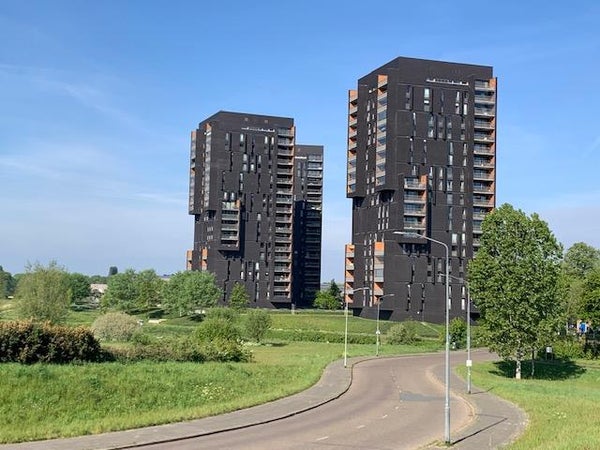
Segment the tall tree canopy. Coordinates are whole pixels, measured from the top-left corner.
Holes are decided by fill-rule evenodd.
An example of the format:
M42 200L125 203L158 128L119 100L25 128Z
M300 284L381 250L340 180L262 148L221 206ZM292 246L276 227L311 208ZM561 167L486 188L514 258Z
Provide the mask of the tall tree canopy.
M190 271L176 272L163 287L163 305L168 311L175 312L181 316L191 314L197 309L206 308L215 306L219 298L223 295L221 289L216 286L214 275L208 272Z
M596 268L600 267L600 250L582 242L579 242L572 245L565 253L563 267L567 274L579 279L583 279L590 272Z
M62 323L67 317L72 298L69 275L64 268L58 265L55 261L51 261L46 267L38 262L26 265L26 273L19 279L16 294L20 313L22 317L38 321L48 321L54 323Z
M91 294L89 277L83 274L79 273L70 273L69 276L70 287L72 292L72 300L75 302L88 298Z
M469 266L469 280L472 297L480 311L487 345L504 358L517 360L516 376L520 379L521 361L526 353L535 351L538 346L548 343L560 320L560 304L556 298L556 293L562 253L562 249L545 222L536 213L529 217L520 210L515 210L511 205L505 204L486 216L482 226L481 246Z
M161 295L163 282L153 269L144 270L138 273L132 269L128 269L124 272L111 275L108 279L106 292L102 300L104 306L110 307L129 312L149 309L158 305L161 301Z

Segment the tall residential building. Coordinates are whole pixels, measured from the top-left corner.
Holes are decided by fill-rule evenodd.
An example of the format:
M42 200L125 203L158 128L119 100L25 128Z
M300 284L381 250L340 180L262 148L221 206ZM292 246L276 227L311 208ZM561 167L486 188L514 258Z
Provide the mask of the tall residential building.
M194 245L187 255L187 269L208 271L215 274L217 282L224 292L223 302L227 302L230 293L236 283L241 283L250 295L251 306L284 308L309 306L312 301L313 284L319 285L320 279L315 273L320 274L320 232L322 159L323 147L297 145L295 141L295 128L293 119L289 118L221 111L199 123L199 128L191 133L189 212L194 218Z
M450 266L450 316L464 316L468 297L464 283L467 265L479 246L482 220L495 206L496 156L496 80L491 67L399 57L359 79L357 89L349 91L348 116L347 197L352 199L352 242L345 249L345 298L356 315L374 317L379 302L381 317L400 321L407 318L443 323L445 315L445 272L446 254L443 245L419 237L400 235L396 231L417 233L448 245Z

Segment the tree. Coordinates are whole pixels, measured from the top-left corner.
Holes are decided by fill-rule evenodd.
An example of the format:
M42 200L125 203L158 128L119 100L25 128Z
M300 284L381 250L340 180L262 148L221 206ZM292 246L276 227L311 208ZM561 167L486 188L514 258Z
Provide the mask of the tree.
M242 310L248 306L250 300L249 295L244 286L240 283L235 283L229 298L229 306L234 309L238 310Z
M78 273L70 273L69 276L69 282L72 294L72 301L77 302L87 298L91 296L90 283L89 278L85 275Z
M600 250L581 242L579 242L572 245L565 253L563 267L567 274L579 279L585 278L588 273L600 266Z
M584 319L591 321L593 327L598 327L600 324L600 267L598 267L588 273L582 284L582 297L581 312Z
M212 307L216 305L217 301L222 295L222 290L217 287L215 283L215 278L213 274L207 272L191 271L184 271L175 273L164 285L162 293L163 297L163 305L168 311L177 313L181 316L192 313L197 309Z
M591 307L585 286L586 277L600 266L600 250L581 242L572 245L565 253L561 274L559 286L559 296L563 303L563 308L570 323L574 323L577 319L583 317L588 320L587 310Z
M339 309L341 305L340 299L333 296L330 291L318 291L313 302L313 307L320 309L326 309L330 310Z
M135 303L137 309L149 309L157 306L161 301L161 293L164 281L157 275L155 271L151 269L147 269L136 274L135 279L136 298Z
M115 275L118 274L118 268L115 266L111 266L109 267L108 276L110 277Z
M481 325L485 333L486 344L503 358L516 360L516 378L521 378L521 362L526 352L534 353L536 348L549 342L558 325L560 318L560 305L556 298L556 294L562 250L546 223L536 214L529 216L505 203L484 218L482 229L481 247L469 265L469 280L472 296L481 313Z
M123 311L134 311L137 307L138 294L136 280L136 272L132 269L127 269L125 272L116 274L109 277L105 294L102 299L102 303L104 307L111 307Z
M0 266L0 299L5 298L9 296L14 294L15 286L16 284L14 279L11 274L11 273L4 271L2 266Z
M19 311L21 316L36 321L47 321L53 323L61 323L66 319L72 299L69 276L65 269L57 264L55 260L50 262L46 267L37 262L33 264L27 263L26 272L19 280L16 293Z
M342 294L341 290L333 278L330 283L328 291L333 297L339 301L343 300L342 299Z
M247 312L245 323L245 329L246 335L259 344L264 337L266 333L271 326L272 322L272 318L267 311L254 309Z

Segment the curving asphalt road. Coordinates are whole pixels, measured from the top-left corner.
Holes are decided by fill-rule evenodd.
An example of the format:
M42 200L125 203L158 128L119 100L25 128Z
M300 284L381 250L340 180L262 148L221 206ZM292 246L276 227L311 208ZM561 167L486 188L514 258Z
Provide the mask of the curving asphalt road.
M62 439L5 446L0 449L114 449L121 448L168 449L366 449L397 449L436 448L443 436L444 420L444 392L442 383L444 364L443 353L425 355L355 360L352 368L344 368L339 360L329 366L318 384L305 392L268 404L228 414L187 422L71 439ZM475 390L467 399L455 393L464 391L464 383L453 375L451 381L453 394L451 398L451 433L453 448L478 450L486 448L496 448L514 439L522 430L526 422L524 414L512 405L487 393ZM463 352L451 352L451 365L464 364L465 356ZM473 361L494 359L487 351L473 352Z

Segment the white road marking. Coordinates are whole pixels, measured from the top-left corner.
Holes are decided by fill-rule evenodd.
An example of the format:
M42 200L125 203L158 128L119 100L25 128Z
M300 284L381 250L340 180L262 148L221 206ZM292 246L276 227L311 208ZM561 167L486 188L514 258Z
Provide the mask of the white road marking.
M316 441L320 441L325 440L329 438L329 436L323 436L323 437L316 439Z
M360 429L365 428L366 425L360 425L356 427L358 428L356 429Z
M388 415L386 414L384 415L380 418L384 419L388 417Z

